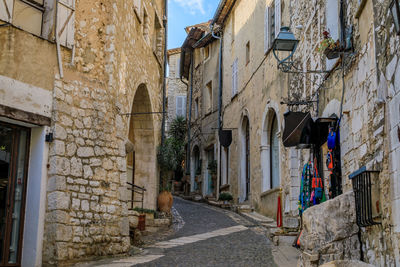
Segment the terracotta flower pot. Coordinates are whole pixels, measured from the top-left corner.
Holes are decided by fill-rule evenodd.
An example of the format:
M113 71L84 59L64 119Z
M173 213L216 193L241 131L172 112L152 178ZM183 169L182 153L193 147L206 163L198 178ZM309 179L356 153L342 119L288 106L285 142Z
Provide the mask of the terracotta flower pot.
M163 191L159 194L158 199L158 207L161 212L166 212L170 214L173 203L173 198L171 192L165 191Z

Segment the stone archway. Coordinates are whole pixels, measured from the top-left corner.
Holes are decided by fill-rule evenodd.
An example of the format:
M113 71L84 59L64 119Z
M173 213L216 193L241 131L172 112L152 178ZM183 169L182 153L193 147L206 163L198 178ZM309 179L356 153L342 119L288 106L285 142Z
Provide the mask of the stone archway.
M134 146L134 151L127 155L127 181L146 189L144 197L144 208L152 209L156 209L157 185L156 151L154 133L154 126L151 101L145 84L141 84L137 89L133 101L129 126L129 132L128 137ZM140 200L141 196L137 194L134 194L134 200ZM141 204L137 202L132 206L138 206Z

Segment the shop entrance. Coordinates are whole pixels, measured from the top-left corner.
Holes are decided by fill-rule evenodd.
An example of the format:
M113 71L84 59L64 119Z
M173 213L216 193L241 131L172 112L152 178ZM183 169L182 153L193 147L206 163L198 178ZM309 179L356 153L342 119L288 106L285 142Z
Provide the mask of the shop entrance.
M30 130L26 128L0 123L0 266L20 266L21 260L22 239L24 218L27 177L28 154Z

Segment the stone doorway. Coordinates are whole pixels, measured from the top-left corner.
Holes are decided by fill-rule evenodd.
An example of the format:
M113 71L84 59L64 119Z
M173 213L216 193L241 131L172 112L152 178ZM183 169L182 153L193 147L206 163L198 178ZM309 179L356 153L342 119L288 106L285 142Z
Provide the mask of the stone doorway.
M147 88L145 84L141 84L136 91L133 102L129 127L129 140L134 144L134 152L127 154L127 181L141 187L145 187L146 191L144 197L144 208L151 209L156 209L157 185L156 152L154 134L153 112L150 99ZM141 200L141 195L137 194L138 195L133 195L133 199L137 201ZM140 202L136 202L133 206L140 206Z
M241 170L240 175L241 173L240 184L240 195L239 202L243 203L242 202L250 200L251 190L251 183L250 152L250 131L249 118L246 116L244 116L241 125L241 153L241 162L240 166Z

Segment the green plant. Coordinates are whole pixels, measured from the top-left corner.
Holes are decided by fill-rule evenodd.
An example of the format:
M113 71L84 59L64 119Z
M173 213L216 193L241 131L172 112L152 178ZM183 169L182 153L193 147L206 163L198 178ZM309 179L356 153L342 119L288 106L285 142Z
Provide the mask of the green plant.
M318 52L322 53L327 49L334 50L339 48L340 47L340 43L339 40L337 41L334 40L331 36L329 31L324 31L323 34L324 37L317 49Z
M157 159L161 170L162 183L159 188L163 191L171 191L171 177L173 173L180 169L183 161L185 157L185 146L186 124L184 117L178 117L174 120L173 120L170 127L169 136L162 145L158 147Z
M232 195L228 192L222 192L219 196L219 200L224 201L229 201L233 200L233 199Z
M142 208L138 207L136 207L132 210L139 212L140 213L146 213L151 214L151 213L155 214L156 212L155 210Z
M6 149L6 146L0 146L0 150L3 151L7 150Z
M209 162L208 165L208 169L211 174L216 174L217 172L218 164L216 160L213 160Z

